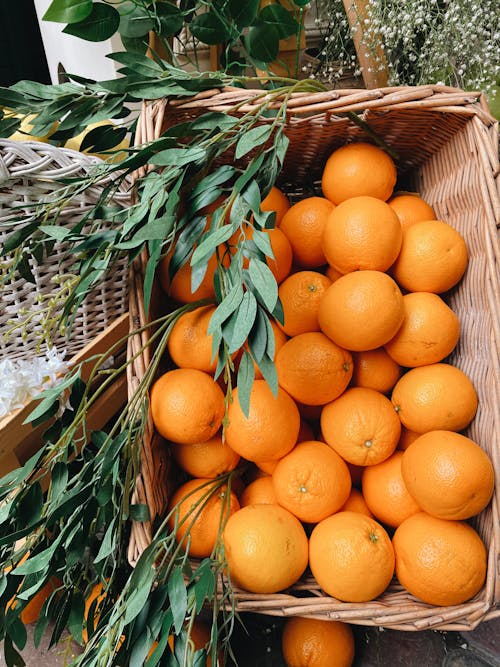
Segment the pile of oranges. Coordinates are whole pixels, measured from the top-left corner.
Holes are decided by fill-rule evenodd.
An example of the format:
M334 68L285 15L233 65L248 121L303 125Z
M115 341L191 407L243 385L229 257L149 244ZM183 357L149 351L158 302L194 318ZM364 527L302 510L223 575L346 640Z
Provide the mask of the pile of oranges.
M445 361L459 341L460 321L441 296L458 285L467 267L467 249L463 237L448 223L435 219L433 208L416 193L394 193L398 173L392 159L379 147L361 142L340 147L329 157L322 174L322 196L310 196L293 204L274 186L261 208L276 211L276 228L269 231L275 259L267 261L276 278L285 322L273 322L278 391L276 396L258 374L252 388L248 416L241 410L237 388L228 406L221 385L213 379L212 339L207 330L216 305L203 306L181 316L171 332L167 349L177 368L160 377L151 390L151 411L156 428L171 444L174 459L192 478L172 496L172 528L193 557L213 556L217 544L222 544L233 583L255 593L272 594L292 586L309 567L320 587L330 596L346 602L366 602L382 594L394 577L414 596L431 605L459 605L479 592L486 578L486 549L478 533L466 521L486 508L494 490L493 464L478 444L461 434L475 416L479 400L471 380L461 369ZM190 291L189 263L167 284L167 258L162 269L163 287L181 303L214 296L210 267L206 279L194 295ZM236 469L243 472L229 485L221 485L218 476Z

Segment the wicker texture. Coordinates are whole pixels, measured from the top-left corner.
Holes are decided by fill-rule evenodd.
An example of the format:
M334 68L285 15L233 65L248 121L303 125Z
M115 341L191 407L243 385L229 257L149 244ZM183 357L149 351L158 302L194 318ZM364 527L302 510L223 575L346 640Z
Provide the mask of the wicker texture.
M500 321L499 270L500 250L496 227L500 219L498 144L498 127L481 96L441 86L424 86L413 88L390 88L378 90L338 90L312 95L298 95L292 102L285 130L290 143L279 185L294 199L313 192L326 158L336 147L351 141L367 140L367 134L345 114L352 110L399 155L399 189L417 190L434 208L438 217L450 223L465 237L469 252L469 267L459 286L450 292L447 300L460 318L461 336L459 344L449 361L469 374L479 394L479 411L467 433L489 453L497 474L497 485L493 501L472 523L484 540L489 552L487 579L484 588L470 601L455 607L433 607L415 599L394 580L385 593L376 600L361 604L340 602L325 595L313 579L306 577L288 591L273 595L259 595L237 590L237 610L282 616L298 615L342 620L358 624L382 626L411 631L433 628L468 631L482 621L500 614L500 500L498 476L500 472ZM210 91L190 101L145 103L140 121L140 133L143 140L157 138L164 126L183 121L209 109L230 112L233 103L248 100L239 109L240 113L250 108L258 91L229 90ZM148 494L140 494L140 500L161 513L161 509ZM147 361L143 359L134 365L132 375L138 380ZM137 557L147 542L135 545L133 536L130 550ZM152 448L148 436L143 448L150 452Z
M98 158L40 142L18 142L0 139L0 245L16 229L27 222L13 221L22 214L27 219L34 214L31 204L47 200L54 192L62 187L61 179L82 176L102 161ZM54 278L71 273L73 261L64 242L57 241L49 257L40 263L30 259L30 267L36 283L27 282L20 276L15 277L0 291L0 355L11 358L28 358L43 345L41 317L40 311L46 304L46 299L55 289ZM89 293L78 310L70 335L56 334L51 342L70 357L79 351L107 326L127 309L128 281L127 259L123 257L113 268L104 280ZM58 218L59 226L73 225L96 204L104 186L109 183L109 178L72 198ZM125 182L114 196L114 204L127 207L131 199ZM21 308L29 312L30 318L25 337L20 335L20 328L28 315L20 313ZM11 335L5 335L13 326L18 326Z

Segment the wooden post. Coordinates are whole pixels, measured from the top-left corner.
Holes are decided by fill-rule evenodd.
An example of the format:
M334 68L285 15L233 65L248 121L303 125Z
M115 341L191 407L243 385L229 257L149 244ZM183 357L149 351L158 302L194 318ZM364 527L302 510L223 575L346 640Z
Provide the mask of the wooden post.
M357 55L358 61L362 69L362 75L366 88L370 89L388 86L388 80L387 63L380 36L373 36L371 44L366 44L364 37L367 24L365 22L368 17L366 6L367 4L366 0L343 0L344 7L349 24L351 28L356 28L353 34L353 39Z

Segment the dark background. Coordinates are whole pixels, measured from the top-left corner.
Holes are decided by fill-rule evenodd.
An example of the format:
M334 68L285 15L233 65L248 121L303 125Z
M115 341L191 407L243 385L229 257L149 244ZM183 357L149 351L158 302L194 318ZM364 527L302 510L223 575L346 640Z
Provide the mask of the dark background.
M0 26L2 27L0 67L0 86L9 86L20 80L31 80L43 83L51 83L33 0L0 0Z

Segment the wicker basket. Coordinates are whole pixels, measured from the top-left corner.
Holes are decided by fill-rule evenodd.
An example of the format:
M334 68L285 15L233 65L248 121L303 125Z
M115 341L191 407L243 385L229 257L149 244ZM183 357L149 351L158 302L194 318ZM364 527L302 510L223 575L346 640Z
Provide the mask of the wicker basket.
M12 220L21 214L27 217L33 214L32 204L48 199L53 192L62 187L61 179L82 176L102 161L98 158L39 142L18 142L0 139L0 245L20 223ZM54 278L71 272L73 261L63 242L57 241L49 258L39 264L30 260L30 266L36 284L25 281L22 277L15 277L0 292L0 355L13 359L28 358L44 344L40 312L46 298L54 292ZM119 316L127 311L128 277L127 260L125 256L108 274L106 279L85 298L76 315L70 337L59 333L50 341L70 357L82 349ZM94 207L104 187L110 180L105 180L73 197L58 218L58 225L73 225L88 211ZM130 201L127 183L123 183L114 197L114 204L127 207ZM31 315L25 336L19 335L27 315L19 312L21 307ZM12 335L6 335L12 329Z
M367 139L365 132L347 113L353 111L400 156L398 189L416 190L433 205L438 217L447 221L461 232L466 240L470 255L468 270L458 288L450 292L448 301L459 317L462 331L459 344L450 361L467 373L474 383L479 395L479 411L467 433L489 453L498 475L500 465L499 350L500 346L499 249L496 224L500 213L499 193L498 128L481 96L441 86L369 90L340 90L310 95L297 95L290 103L286 129L290 143L279 185L290 195L300 196L304 186L318 179L326 159L334 149L347 142ZM342 620L357 624L382 626L411 631L427 629L470 630L482 621L500 614L500 564L499 477L493 502L472 522L490 551L485 587L470 601L454 607L435 607L419 602L394 580L381 598L362 604L341 602L326 596L311 577L306 577L291 589L277 595L257 595L237 590L237 610L281 616L298 615ZM239 107L239 114L250 108L255 91L230 90L208 92L188 101L161 101L144 105L139 128L140 139L147 140L158 137L166 125L187 120L208 109L229 112L234 103L247 99L249 104ZM158 489L150 472L156 468L150 463L143 471L137 487L138 501L149 504L153 517L162 512L166 494ZM148 542L150 525L135 524L130 545L131 563L135 560ZM141 378L148 361L139 357L131 374L132 384ZM139 315L141 277L137 267L132 294ZM151 461L157 448L151 445L151 428L144 444L143 459Z

